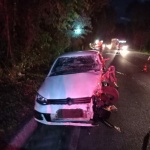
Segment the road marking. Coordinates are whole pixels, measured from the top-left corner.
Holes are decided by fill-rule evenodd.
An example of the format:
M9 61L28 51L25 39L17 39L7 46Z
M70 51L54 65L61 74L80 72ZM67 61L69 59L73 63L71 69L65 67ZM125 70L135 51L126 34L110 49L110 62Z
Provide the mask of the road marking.
M8 145L6 149L4 150L16 150L20 149L25 142L28 138L33 132L36 128L37 127L37 123L34 119L33 117L23 128L15 137Z
M138 84L142 85L144 87L148 88L150 86L146 84L137 78L128 76L129 75L116 71L116 73L120 74L132 79L133 81L134 79L137 83Z
M126 75L126 74L116 71L116 73L124 75Z
M78 141L80 133L80 128L78 125L76 128L75 126L73 132L72 136L69 147L69 150L76 150L77 149Z
M105 54L115 55L119 55L121 54L111 53L107 53Z

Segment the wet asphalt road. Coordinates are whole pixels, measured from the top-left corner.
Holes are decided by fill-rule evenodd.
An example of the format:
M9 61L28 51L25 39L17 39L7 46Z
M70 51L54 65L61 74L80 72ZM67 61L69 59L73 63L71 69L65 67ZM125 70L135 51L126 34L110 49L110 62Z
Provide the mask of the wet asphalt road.
M116 50L107 50L103 51L103 58L111 58L106 64L107 66L114 65L116 69L116 76L118 81L119 89L119 100L115 105L118 109L118 111L113 113L112 114L109 120L111 123L121 128L121 132L116 131L118 130L108 128L108 127L101 123L98 127L84 127L62 126L50 126L39 124L37 128L28 140L27 140L22 149L25 150L141 150L143 143L144 137L150 129L150 64L147 60L149 56L132 51L127 54L121 53L120 55L116 55ZM141 72L145 64L149 65L148 66L148 73ZM150 142L147 148L150 149Z

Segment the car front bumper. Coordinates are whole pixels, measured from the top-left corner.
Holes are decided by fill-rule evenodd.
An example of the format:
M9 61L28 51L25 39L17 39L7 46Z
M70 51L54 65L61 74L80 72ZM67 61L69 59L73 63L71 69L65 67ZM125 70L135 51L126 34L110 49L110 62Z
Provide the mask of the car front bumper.
M37 102L34 103L36 103L35 105L34 112L35 120L41 123L49 125L64 125L81 126L92 126L91 123L91 119L93 118L92 107L89 106L91 106L90 103L86 104L74 105L42 105ZM70 114L71 112L72 114L72 115Z

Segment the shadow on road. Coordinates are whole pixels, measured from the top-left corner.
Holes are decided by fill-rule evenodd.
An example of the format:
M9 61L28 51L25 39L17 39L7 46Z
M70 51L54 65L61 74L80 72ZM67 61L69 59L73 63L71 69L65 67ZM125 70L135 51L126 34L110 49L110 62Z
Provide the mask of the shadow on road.
M149 143L150 131L145 135L145 136L143 140L142 150L147 150L148 144Z

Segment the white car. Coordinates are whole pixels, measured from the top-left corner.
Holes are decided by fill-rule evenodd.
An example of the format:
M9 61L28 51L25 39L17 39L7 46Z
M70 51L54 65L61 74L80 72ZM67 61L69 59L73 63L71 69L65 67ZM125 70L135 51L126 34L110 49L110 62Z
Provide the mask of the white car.
M67 53L60 56L56 59L51 68L44 82L39 89L36 96L35 101L35 108L34 106L35 114L35 120L44 124L53 125L71 125L88 126L92 126L92 121L95 115L100 109L110 105L117 101L118 97L118 93L116 89L111 87L106 88L108 84L104 84L102 81L102 77L106 78L103 73L103 66L99 56L99 52L92 50L87 51L79 51ZM107 94L108 89L108 96L112 95L107 102L105 98ZM108 102L111 98L112 102ZM110 93L115 93L114 95ZM97 96L100 95L101 97Z

